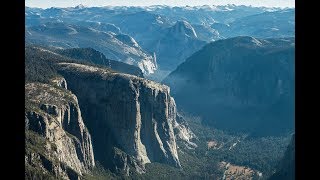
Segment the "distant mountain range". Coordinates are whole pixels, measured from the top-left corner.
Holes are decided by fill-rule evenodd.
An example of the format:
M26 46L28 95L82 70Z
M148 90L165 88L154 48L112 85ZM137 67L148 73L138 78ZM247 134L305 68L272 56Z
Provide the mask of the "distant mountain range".
M282 37L293 37L295 33L295 9L289 9L287 10L282 10L269 12L265 12L244 17L236 19L236 20L228 24L227 28L223 27L224 28L220 30L218 27L217 29L223 37L228 37L241 36L245 35L263 38Z
M66 48L87 48L89 47L94 48L102 52L107 58L124 62L130 64L138 66L145 74L152 73L156 70L156 63L151 55L150 55L143 50L132 37L124 34L116 34L109 31L107 32L101 31L91 28L72 24L68 24L60 22L55 22L51 23L49 22L44 24L30 27L26 27L26 35L25 40L29 43L47 45L55 47Z
M25 144L25 179L32 179L266 179L270 178L281 179L294 178L294 135L288 147L290 138L294 132L295 70L295 8L272 8L228 5L222 6L171 7L167 6L132 7L85 7L80 5L75 7L65 8L25 8Z
M260 39L246 36L242 36L213 42L205 46L199 51L195 53L191 56L166 78L163 82L170 86L172 94L180 108L184 109L188 112L193 112L204 117L205 123L220 128L236 131L246 131L254 134L273 135L293 130L294 120L294 66L295 62L294 57L294 53L295 47L294 38Z
M135 65L139 67L146 75L153 79L160 81L173 70L189 56L203 47L206 43L217 40L227 38L243 35L265 38L284 37L293 37L295 32L294 29L295 24L294 19L295 9L286 8L288 9L240 6L229 5L225 6L172 7L168 6L134 7L88 7L54 8L43 9L26 7L26 40L30 42L48 44L52 46L71 47L92 47L104 53L107 58Z

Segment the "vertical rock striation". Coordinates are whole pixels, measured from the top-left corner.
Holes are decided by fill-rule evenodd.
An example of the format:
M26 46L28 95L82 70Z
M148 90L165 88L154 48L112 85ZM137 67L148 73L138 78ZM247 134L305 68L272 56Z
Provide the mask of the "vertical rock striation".
M177 150L173 128L176 116L176 108L174 100L170 96L169 87L141 78L135 76L111 72L104 69L72 63L59 63L58 72L65 77L68 83L68 88L77 95L85 122L92 134L95 155L96 159L106 167L111 167L115 165L111 163L115 154L112 147L117 147L134 159L139 167L144 167L144 163L157 162L169 164L177 167L181 167L178 157Z
M30 83L25 85L26 107L25 116L27 140L26 151L26 166L33 168L43 169L46 172L53 174L57 177L61 177L65 179L78 179L84 173L88 173L91 168L95 166L93 150L91 140L91 136L83 121L78 103L77 97L69 91L65 89L52 86L48 84L36 83ZM65 79L56 81L60 87L66 87Z

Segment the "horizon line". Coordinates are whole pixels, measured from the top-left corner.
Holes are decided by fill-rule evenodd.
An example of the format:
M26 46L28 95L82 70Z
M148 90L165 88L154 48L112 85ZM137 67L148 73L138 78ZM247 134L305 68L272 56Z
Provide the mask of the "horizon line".
M291 8L295 8L295 6L290 7L290 6L269 6L264 6L246 5L243 4L239 5L234 4L216 5L210 5L206 4L202 5L160 5L162 4L156 5L106 5L96 6L84 5L80 3L80 4L73 6L64 6L66 7L58 6L45 7L29 6L25 5L25 7L30 8L51 9L49 8L75 8L79 6L83 6L85 8L92 8L96 7L100 8L107 7L154 7L159 6L172 7L170 8L177 7L198 7L207 6L211 7L228 6L243 6L247 7L266 8L278 8L282 9Z

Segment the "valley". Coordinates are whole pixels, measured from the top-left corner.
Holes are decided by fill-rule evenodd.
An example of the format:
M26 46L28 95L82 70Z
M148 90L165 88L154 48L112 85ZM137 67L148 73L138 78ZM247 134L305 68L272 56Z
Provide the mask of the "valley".
M25 131L26 135L25 172L26 179L166 179L262 179L294 179L295 99L295 63L294 8L274 8L228 5L220 6L173 7L161 5L145 7L128 7L122 6L90 7L81 6L60 8L56 7L44 9L26 6L25 53Z

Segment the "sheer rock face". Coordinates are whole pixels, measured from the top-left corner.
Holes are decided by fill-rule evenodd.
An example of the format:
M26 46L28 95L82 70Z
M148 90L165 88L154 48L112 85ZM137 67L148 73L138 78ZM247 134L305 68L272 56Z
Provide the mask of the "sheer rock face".
M174 100L169 93L169 87L141 78L135 76L111 72L103 69L89 66L72 63L59 63L59 73L65 77L68 83L68 88L77 95L85 122L92 134L95 155L96 159L106 167L110 167L113 157L112 147L116 147L132 157L143 167L145 163L156 162L169 164L177 167L181 167L178 157L176 143L173 129L173 125L176 120L176 106Z
M80 174L69 166L52 157L49 158L39 153L31 151L27 151L26 156L25 154L26 172L26 179L33 179L32 168L34 168L40 170L44 175L45 173L45 177L50 177L54 179L58 178L63 179L80 180ZM48 151L50 150L49 148Z
M83 121L78 103L77 97L68 90L57 88L48 84L36 83L30 83L25 85L26 107L25 115L26 129L26 133L34 133L36 138L44 138L44 144L38 144L38 147L45 147L43 151L31 147L37 147L37 144L31 142L30 149L27 148L26 157L26 163L35 168L43 167L47 171L58 177L62 177L68 179L76 179L84 173L88 173L91 168L95 166L93 150L91 140L91 136ZM61 79L57 82L63 87L66 87L65 80ZM32 141L38 142L33 139Z
M221 129L236 132L246 132L256 136L271 136L283 134L288 131L292 131L294 124L295 64L295 45L294 38L285 38L263 39L245 36L240 36L210 43L188 58L185 62L181 64L161 82L170 86L172 95L181 109L187 112L192 112L202 117L203 123Z
M169 32L175 35L176 36L185 36L193 38L197 38L197 35L194 29L191 24L186 21L177 21L175 25L169 29Z

